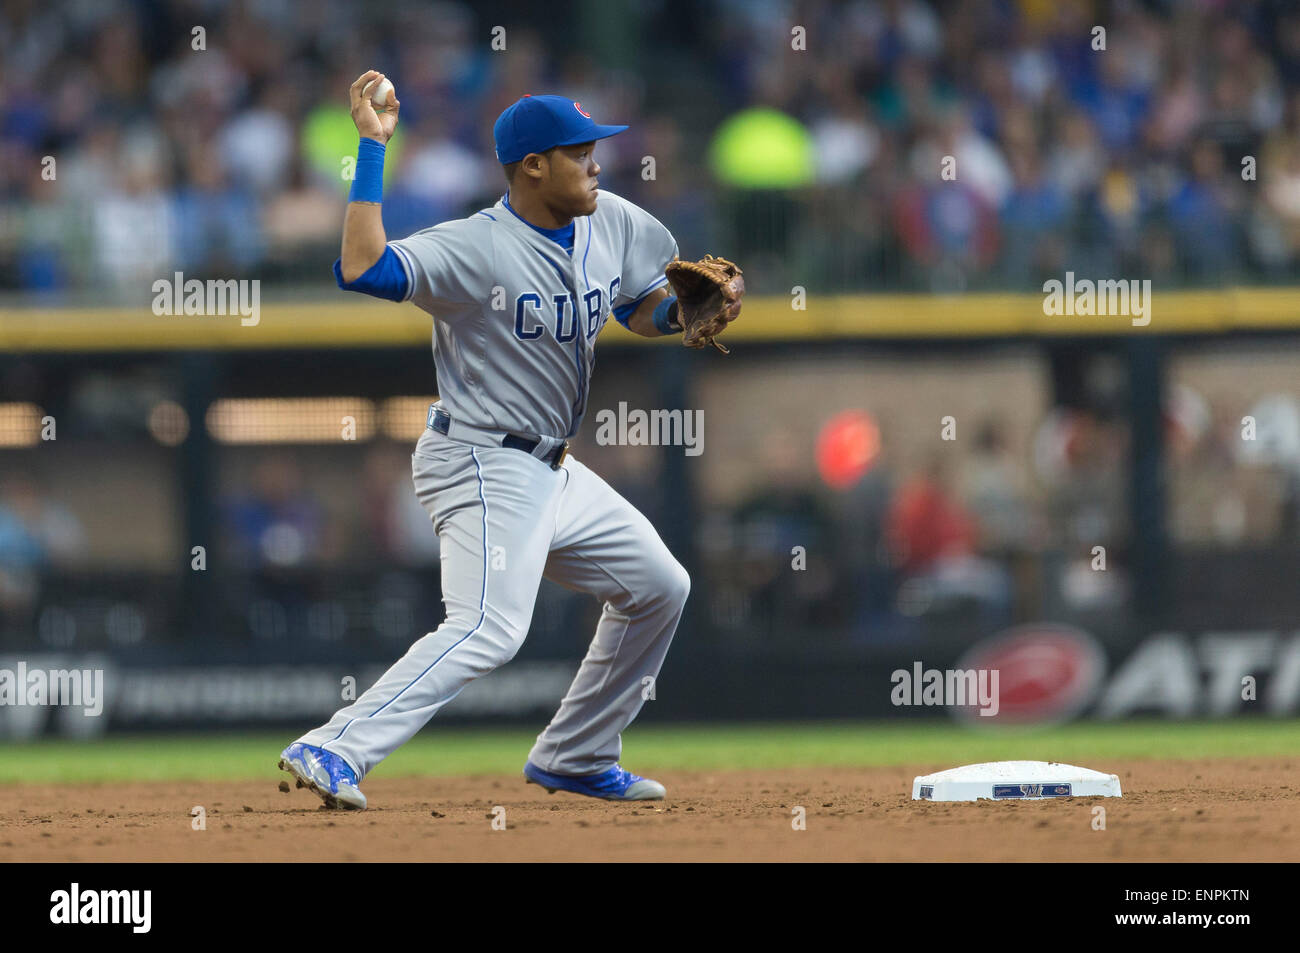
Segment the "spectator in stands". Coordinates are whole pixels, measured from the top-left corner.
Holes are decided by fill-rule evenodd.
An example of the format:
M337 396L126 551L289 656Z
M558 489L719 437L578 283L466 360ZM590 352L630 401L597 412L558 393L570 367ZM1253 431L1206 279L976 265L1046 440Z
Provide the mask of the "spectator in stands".
M229 542L236 556L248 567L288 568L321 563L327 560L329 553L325 514L317 501L304 484L300 467L287 453L274 453L259 461L254 470L251 491L228 500L223 524L231 534Z
M763 438L758 454L755 490L732 512L730 520L735 549L730 558L738 583L748 596L755 618L763 619L775 629L796 629L825 619L824 612L831 608L825 599L837 577L828 560L835 543L834 520L807 474L802 472L790 448L798 442L792 434L773 431ZM799 572L789 572L798 547L803 554Z
M1010 582L1005 570L993 561L977 556L978 524L949 490L948 466L941 457L935 456L919 471L900 486L892 502L887 520L887 540L903 578L902 593L925 593L921 604L913 603L911 614L960 608L962 604L973 603L1003 621L1011 605Z
M86 542L84 529L70 510L43 497L34 478L20 472L8 476L0 485L0 610L20 610L33 603L39 591L39 571L75 566L85 554Z

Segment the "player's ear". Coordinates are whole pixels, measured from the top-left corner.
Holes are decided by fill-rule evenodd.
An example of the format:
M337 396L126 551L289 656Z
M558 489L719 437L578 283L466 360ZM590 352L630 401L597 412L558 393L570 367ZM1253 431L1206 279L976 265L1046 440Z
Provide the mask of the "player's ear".
M521 160L519 166L522 173L531 179L539 181L544 178L550 156L544 154L530 153Z

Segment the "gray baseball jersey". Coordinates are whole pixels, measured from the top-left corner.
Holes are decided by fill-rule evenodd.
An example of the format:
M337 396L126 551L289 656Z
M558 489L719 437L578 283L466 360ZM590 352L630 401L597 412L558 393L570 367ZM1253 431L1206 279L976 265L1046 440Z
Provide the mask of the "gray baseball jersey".
M442 407L464 425L563 439L576 434L586 408L595 340L614 308L634 302L665 283L664 267L677 253L677 244L666 228L644 210L614 194L600 190L594 214L576 219L572 256L518 217L502 200L468 218L447 222L391 243L406 270L410 289L408 299L434 316L434 356Z
M391 244L407 273L410 300L434 316L434 350L442 409L451 416L448 429L426 429L413 454L413 485L440 539L442 590L447 616L440 626L420 639L366 693L298 741L323 747L346 760L360 778L415 733L469 682L511 659L528 633L541 577L596 596L604 605L594 638L556 715L538 738L528 758L543 771L574 775L598 774L619 761L622 731L638 713L667 653L689 591L689 578L645 517L572 455L555 468L541 459L577 430L585 412L596 336L615 309L627 309L664 282L664 267L678 251L671 234L649 214L609 192L599 192L596 212L575 220L571 255L515 215L503 201L464 220L445 223ZM503 444L506 434L540 438L532 455Z

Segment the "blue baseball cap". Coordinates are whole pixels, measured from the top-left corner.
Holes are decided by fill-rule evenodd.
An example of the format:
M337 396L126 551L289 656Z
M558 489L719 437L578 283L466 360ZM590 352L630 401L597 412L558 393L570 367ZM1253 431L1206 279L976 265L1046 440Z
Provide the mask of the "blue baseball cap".
M626 130L627 125L602 125L595 123L580 103L557 95L525 95L503 111L494 125L494 136L497 161L504 165L519 161L529 153L542 153L556 146L576 145L609 137Z

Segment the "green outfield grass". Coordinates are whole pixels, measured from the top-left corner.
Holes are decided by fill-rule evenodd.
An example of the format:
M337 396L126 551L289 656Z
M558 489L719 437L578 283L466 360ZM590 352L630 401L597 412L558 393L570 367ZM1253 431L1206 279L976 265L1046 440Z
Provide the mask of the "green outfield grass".
M1300 756L1300 720L1237 719L1230 721L1183 723L1160 721L1090 722L1045 729L998 731L972 729L947 721L921 723L865 722L635 726L625 735L624 761L638 771L743 769L785 767L910 765L939 769L980 761L1022 759L1068 761L1104 770L1108 759ZM216 779L237 780L276 776L277 754L291 738L288 734L158 736L112 737L95 741L54 741L0 745L0 783L31 783ZM378 777L512 773L519 771L536 733L528 729L428 728L374 771Z

